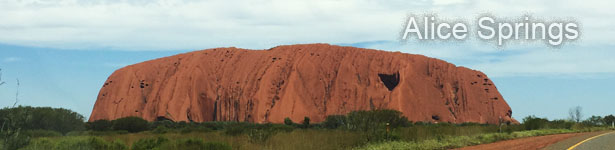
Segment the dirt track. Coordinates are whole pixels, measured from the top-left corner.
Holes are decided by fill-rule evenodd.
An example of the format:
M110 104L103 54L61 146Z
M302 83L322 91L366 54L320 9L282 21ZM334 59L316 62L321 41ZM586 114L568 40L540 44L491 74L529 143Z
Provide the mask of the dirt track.
M588 132L584 133L578 133L560 134L543 136L523 138L503 141L487 144L465 147L458 149L459 150L509 150L507 149L514 150L529 150L542 149L550 145L554 144L572 137L584 136L588 136L602 133L604 132Z

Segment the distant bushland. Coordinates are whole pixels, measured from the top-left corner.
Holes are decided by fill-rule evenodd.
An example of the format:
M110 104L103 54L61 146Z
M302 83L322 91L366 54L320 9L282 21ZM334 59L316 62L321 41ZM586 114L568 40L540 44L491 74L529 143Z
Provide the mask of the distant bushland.
M6 149L8 150L17 149L27 145L32 138L48 136L60 136L71 131L77 131L84 130L84 117L77 113L67 109L61 108L41 107L21 106L13 107L0 109L0 149Z
M0 123L5 125L12 124L22 130L45 130L56 131L60 133L65 134L71 131L79 130L83 130L85 129L83 116L71 110L66 109L62 108L40 107L22 106L17 107L0 109L0 115L4 119L0 119ZM7 118L10 116L12 118Z

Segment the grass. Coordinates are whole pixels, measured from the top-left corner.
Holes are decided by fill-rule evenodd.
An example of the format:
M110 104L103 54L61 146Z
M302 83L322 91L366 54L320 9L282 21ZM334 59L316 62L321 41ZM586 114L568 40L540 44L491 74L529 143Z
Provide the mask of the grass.
M183 133L177 132L170 132L162 134L158 134L150 132L131 133L119 134L93 135L82 135L45 137L33 139L29 147L42 143L50 145L56 145L68 141L83 141L92 138L98 138L108 142L119 142L124 143L128 147L132 147L133 144L140 139L162 137L172 140L178 141L190 139L203 139L204 142L209 142L226 143L234 149L244 150L253 149L262 149L283 150L290 149L301 150L324 149L350 149L354 147L362 145L363 139L358 133L349 131L341 130L311 129L298 129L288 132L279 132L273 135L266 140L262 142L251 140L247 133L234 136L225 134L224 131L198 132ZM173 150L172 145L165 148ZM40 146L32 149L41 148Z
M546 129L523 131L518 131L510 133L487 133L470 135L452 136L445 136L440 138L416 141L391 141L376 143L367 144L367 145L354 148L356 150L383 150L387 149L406 150L413 150L417 149L419 150L423 149L427 150L434 149L449 149L475 145L482 144L491 143L499 141L527 137L566 133L585 132L605 130L609 128L599 127L593 128L587 128L579 130L563 129Z
M191 139L197 139L207 143L220 143L228 145L233 149L243 150L252 149L261 149L284 150L288 149L301 150L324 149L350 149L367 150L390 149L447 149L489 143L504 140L526 137L565 133L604 130L608 128L583 128L575 130L569 129L546 129L523 131L515 130L508 133L498 133L498 126L492 125L478 125L427 124L429 125L416 125L394 129L391 132L395 138L381 142L367 142L364 133L339 129L307 129L279 130L268 132L270 130L251 130L244 132L231 134L224 130L201 130L186 132L179 130L171 130L165 133L149 131L134 133L108 131L104 132L94 132L90 131L70 133L66 136L53 136L34 138L26 149L54 149L39 146L70 145L77 145L73 149L84 148L79 145L94 145L98 147L121 149L122 145L128 148L133 148L133 144L142 139L166 138L171 142L165 146L159 146L163 149L171 149L176 148L184 142L204 145ZM512 126L505 129L512 129L517 126Z
M187 146L182 146L182 142L202 145L206 143L221 143L229 146L233 149L243 150L252 149L261 149L284 150L288 149L301 150L326 149L347 149L368 150L391 149L445 149L456 148L518 138L555 134L604 130L608 128L585 128L576 130L566 129L546 129L523 131L519 131L507 133L497 133L498 129L495 125L472 125L466 126L441 124L437 125L418 125L407 127L399 128L392 131L399 137L395 140L380 142L367 142L362 133L345 130L335 129L298 129L287 131L278 131L263 140L254 140L250 132L243 133L235 135L230 135L223 130L210 131L204 132L194 132L185 133L177 131L172 131L164 133L157 133L149 131L136 133L114 132L107 132L73 133L68 136L55 136L35 138L26 149L54 149L43 147L51 145L76 145L70 149L94 149L86 146L90 145L94 145L98 147L121 149L122 145L128 148L141 139L149 139L162 138L169 139L170 143L165 146L159 146L163 149L171 149ZM192 139L202 140L203 143L196 142Z
M408 127L400 128L394 130L393 132L399 135L400 140L405 141L420 141L432 139L438 139L442 138L446 136L470 136L480 134L489 133L493 133L498 132L499 128L495 125L482 125L478 124L472 125L465 125L443 124L432 124L428 125L416 125Z
M0 143L1 149L47 149L51 150L60 149L114 149L121 150L132 149L136 150L145 149L161 150L166 149L261 149L284 150L288 149L301 150L324 149L440 149L455 148L517 138L552 134L601 130L607 129L594 127L603 125L606 120L600 121L600 118L580 123L563 120L556 120L550 121L545 118L530 116L523 119L524 124L493 125L470 123L455 124L447 123L409 122L399 111L391 110L374 110L372 111L355 111L345 115L328 116L323 123L315 124L295 124L289 121L285 124L260 124L244 122L174 122L167 120L148 122L143 119L134 117L130 119L122 118L110 121L97 121L85 123L81 122L68 122L73 128L69 130L62 129L48 128L46 122L15 122L20 124L8 129L22 129L21 134L8 134L14 132L0 132L0 136L5 143ZM29 115L17 113L26 107L20 108L8 112L25 117ZM25 126L30 124L38 125L33 127Z
M605 127L592 127L581 124L569 123L559 126L561 122L540 122L517 125L501 125L503 126L469 123L458 124L442 123L407 123L394 128L389 128L383 124L375 123L371 120L368 124L353 123L359 125L370 125L366 130L362 130L343 126L339 128L328 128L327 124L318 124L305 128L294 125L274 124L262 124L222 122L191 123L181 122L177 123L169 122L153 122L148 130L135 133L120 130L82 131L74 131L63 135L59 133L42 130L35 130L24 132L35 135L24 149L115 149L119 150L132 149L230 149L243 150L247 149L296 150L328 149L369 149L448 149L518 138L563 133L605 130ZM531 130L531 125L535 125L538 130Z
M126 150L127 146L122 141L116 140L108 142L98 137L78 137L69 136L61 138L56 138L54 141L50 138L38 138L30 143L31 144L21 149L26 150L37 150L41 149L56 150L63 150L67 149L76 150Z

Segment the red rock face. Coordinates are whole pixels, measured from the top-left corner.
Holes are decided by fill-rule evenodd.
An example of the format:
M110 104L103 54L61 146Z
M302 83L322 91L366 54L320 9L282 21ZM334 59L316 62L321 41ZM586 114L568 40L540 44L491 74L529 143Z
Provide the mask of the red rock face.
M510 121L515 122L511 117L511 109L500 94L491 80L483 73L425 56L350 47L335 46L324 44L309 44L303 45L280 46L266 50L250 50L234 48L218 48L192 52L152 60L128 66L115 71L104 84L100 92L89 120L112 119L129 116L138 116L151 121L158 119L169 119L175 121L244 121L260 123L270 122L279 124L288 116L295 122L300 122L305 117L309 117L315 122L323 121L327 115L344 114L356 110L393 109L401 111L409 120L418 121L464 123L462 122L494 123Z

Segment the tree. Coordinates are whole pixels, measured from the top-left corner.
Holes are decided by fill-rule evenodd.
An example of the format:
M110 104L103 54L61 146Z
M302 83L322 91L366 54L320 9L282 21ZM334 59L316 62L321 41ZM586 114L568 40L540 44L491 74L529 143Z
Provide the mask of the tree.
M600 116L591 116L591 117L584 121L583 120L583 124L591 126L598 126L603 125L604 122L602 117Z
M303 126L304 128L308 128L310 124L310 118L308 117L304 117Z
M582 113L582 107L578 106L574 107L569 110L569 115L571 120L577 122L578 124L581 120L583 114Z
M286 117L284 120L284 124L289 125L293 125L294 124L292 120L290 118Z
M615 121L615 116L611 115L608 115L604 117L603 120L603 121L605 125L609 125L609 126L613 124Z

